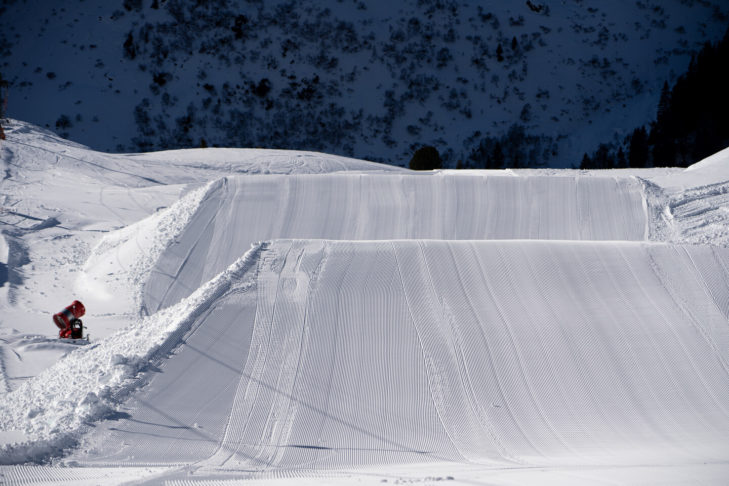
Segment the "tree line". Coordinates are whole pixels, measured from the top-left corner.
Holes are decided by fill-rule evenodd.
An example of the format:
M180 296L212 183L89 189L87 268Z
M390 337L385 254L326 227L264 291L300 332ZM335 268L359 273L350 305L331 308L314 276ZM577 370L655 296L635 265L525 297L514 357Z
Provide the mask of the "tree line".
M643 126L634 129L618 148L602 143L592 155L585 154L580 165L580 169L601 169L635 167L673 166L686 167L729 146L729 71L726 67L729 63L729 29L721 40L714 44L706 43L697 55L693 56L687 72L670 88L667 82L663 85L655 119L647 128Z

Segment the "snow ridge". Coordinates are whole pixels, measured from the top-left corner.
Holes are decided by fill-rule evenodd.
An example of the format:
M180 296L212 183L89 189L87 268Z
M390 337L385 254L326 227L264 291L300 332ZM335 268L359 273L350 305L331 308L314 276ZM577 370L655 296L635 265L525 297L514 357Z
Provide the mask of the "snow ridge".
M284 238L351 240L424 239L475 240L491 239L644 240L647 224L641 185L631 177L581 177L576 173L560 177L533 175L518 177L505 176L500 170L464 175L449 171L444 173L368 174L346 173L310 175L227 177L224 184L216 185L192 217L176 244L160 255L145 291L145 306L150 312L174 303L227 267L250 242Z

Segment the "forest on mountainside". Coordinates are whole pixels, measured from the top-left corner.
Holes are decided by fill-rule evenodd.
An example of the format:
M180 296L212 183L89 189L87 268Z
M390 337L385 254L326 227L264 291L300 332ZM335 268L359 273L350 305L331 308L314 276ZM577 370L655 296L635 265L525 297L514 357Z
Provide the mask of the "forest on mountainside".
M673 166L686 167L729 146L729 57L729 28L722 40L716 43L707 43L692 60L686 73L678 78L672 87L664 83L656 112L656 118L648 127L642 126L635 128L622 145L616 147L601 143L592 155L585 154L580 165L580 169L639 168L661 166Z
M133 152L200 147L243 147L312 150L404 166L420 147L436 147L442 167L578 167L584 151L611 166L630 164L628 136L635 127L645 126L647 140L663 83L673 86L706 41L717 42L726 30L729 8L723 0L632 0L623 2L577 1L459 2L455 0L405 0L394 6L384 0L319 2L315 0L217 0L190 2L180 0L88 0L57 4L34 0L8 0L0 4L0 71L11 89L7 116L53 130L59 135L100 151ZM651 151L643 163L653 165Z

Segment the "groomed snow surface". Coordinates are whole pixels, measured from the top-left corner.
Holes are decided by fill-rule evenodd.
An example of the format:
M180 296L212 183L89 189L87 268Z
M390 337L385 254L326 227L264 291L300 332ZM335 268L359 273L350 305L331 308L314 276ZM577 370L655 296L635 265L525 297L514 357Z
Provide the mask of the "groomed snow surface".
M32 126L13 121L0 148L5 176L0 196L0 477L5 484L380 484L384 483L541 484L725 484L729 474L729 229L729 153L723 152L688 169L597 172L559 171L493 171L417 173L333 156L279 151L218 149L127 155L100 154L59 139ZM86 303L92 339L86 346L57 341L50 316L76 298Z

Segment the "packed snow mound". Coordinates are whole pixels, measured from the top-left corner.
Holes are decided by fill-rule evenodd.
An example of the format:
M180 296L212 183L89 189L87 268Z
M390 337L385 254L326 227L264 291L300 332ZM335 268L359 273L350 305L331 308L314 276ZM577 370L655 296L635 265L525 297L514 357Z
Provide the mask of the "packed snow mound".
M152 162L193 169L211 169L230 174L242 173L247 174L309 174L351 171L410 172L406 169L390 165L366 161L347 157L307 151L259 149L207 148L164 151L129 155L130 160L148 162Z
M726 385L729 353L729 250L715 247L618 242L508 241L368 241L277 240L261 247L246 272L228 271L203 291L185 301L185 334L175 335L182 345L147 378L148 384L129 400L116 420L99 423L72 459L86 465L195 464L209 471L253 471L287 475L297 470L315 471L372 465L453 462L515 467L724 464L729 458L729 389ZM29 387L10 396L37 413L32 428L46 422L45 407L60 408L58 394ZM83 356L87 367L108 369L109 361L122 368L145 353L114 350L90 350ZM67 412L87 411L87 395L102 385L74 386ZM155 316L129 338L139 342L159 340L147 328L163 321ZM2 415L27 423L6 398ZM162 312L180 317L180 305Z
M145 308L150 312L175 303L228 266L253 242L279 238L317 238L349 240L428 239L472 240L497 239L607 240L643 240L648 238L648 221L641 183L632 177L582 177L574 174L563 177L529 176L512 177L513 173L493 171L479 174L430 173L426 174L342 174L236 177L223 178L209 192L183 231L159 258L145 289Z
M729 147L696 163L681 171L668 174L652 178L653 182L670 191L675 192L709 186L729 181Z
M473 471L472 481L484 481L483 465L516 474L502 480L514 484L524 475L541 484L539 466L573 479L571 466L635 485L637 477L700 478L722 484L729 473L727 387L729 292L729 180L721 157L690 170L658 169L623 171L436 171L425 173L316 162L322 154L230 149L115 155L97 153L15 121L0 151L4 174L0 204L0 463L42 462L52 457L76 469L0 467L0 475L20 481L67 481L112 484L103 467L113 465L129 480L152 473L152 464L186 466L164 479L186 481L189 470L211 479L291 477L309 473L317 483L334 469L367 467L382 472L394 463L393 483L407 469L422 482L426 471ZM93 342L85 347L57 341L49 316L67 304L70 288L88 305Z
M137 297L148 266L154 264L155 253L147 250L166 245L177 232L171 230L187 222L183 214L171 214L169 210L191 201L187 196L212 181L229 174L296 173L320 173L324 171L389 172L409 172L404 169L331 155L277 150L238 149L195 149L143 154L106 154L63 139L44 129L15 119L2 122L8 137L0 145L0 328L14 327L17 333L25 335L52 334L54 328L48 329L49 317L75 299L90 302L89 319L95 337L105 336L126 325L130 316L136 317L140 306ZM14 350L6 349L10 385L36 373L25 366L30 360L15 360ZM10 335L12 342L21 342L22 336Z

